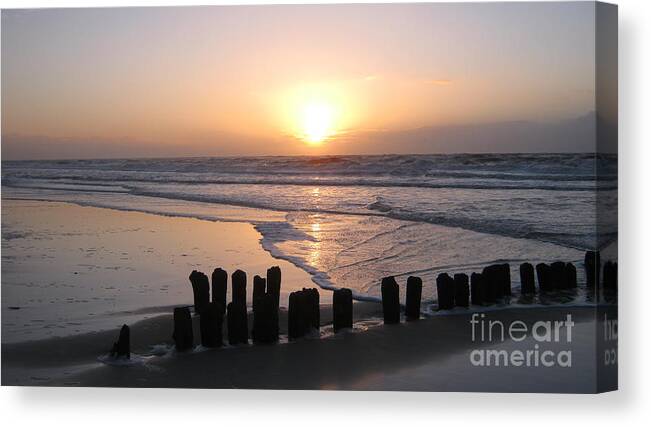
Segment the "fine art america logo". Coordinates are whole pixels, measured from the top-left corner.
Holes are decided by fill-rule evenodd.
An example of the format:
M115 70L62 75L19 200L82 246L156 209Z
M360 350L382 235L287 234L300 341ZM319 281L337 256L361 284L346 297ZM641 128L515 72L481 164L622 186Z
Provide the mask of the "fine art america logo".
M470 361L473 366L490 367L555 367L572 367L572 351L562 346L572 342L572 330L575 324L572 320L572 315L568 314L565 320L543 321L538 321L529 326L521 320L516 320L506 323L500 320L488 320L485 314L474 313L471 318L470 323L473 342L489 345L509 341L513 343L519 343L525 341L529 335L533 341L533 345L523 349L486 349L476 348L470 352ZM553 350L546 348L552 345L557 346L561 348Z

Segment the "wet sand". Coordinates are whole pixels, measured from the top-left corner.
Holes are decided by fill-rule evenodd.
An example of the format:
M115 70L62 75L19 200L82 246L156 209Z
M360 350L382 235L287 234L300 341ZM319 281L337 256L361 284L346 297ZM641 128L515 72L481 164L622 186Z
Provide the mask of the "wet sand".
M219 222L81 206L66 203L13 200L2 199L2 344L104 330L172 311L170 307L192 303L192 294L188 277L194 268L210 275L214 268L221 267L231 273L237 269L243 269L248 275L248 301L251 301L253 274L264 276L268 267L275 265L281 266L283 277L282 301L286 301L288 292L305 287L314 287L310 275L287 261L275 259L259 245L261 236L251 224L242 222ZM328 300L329 292L322 295L323 302Z
M539 320L564 320L569 313L576 324L571 344L544 344L541 348L556 350L570 348L573 353L573 367L476 367L469 362L469 354L475 348L509 349L513 342L478 343L471 340L470 312L393 325L373 326L363 330L333 334L327 332L329 307L322 306L324 336L271 345L250 345L206 350L198 348L191 352L177 353L171 347L171 316L160 316L134 324L132 328L133 363L129 366L112 366L97 362L97 358L105 354L118 335L118 330L19 344L2 345L2 385L138 387L297 389L543 392L593 392L595 388L595 309L586 307L509 309L488 312L489 318L507 322L519 319L529 325ZM377 303L355 303L356 319L367 318L377 313ZM517 343L517 348L533 348L534 344L530 334L525 341ZM284 329L286 317L283 313L280 322Z
M539 320L561 320L571 313L576 323L575 340L570 346L575 355L572 368L478 368L469 363L469 352L478 347L507 348L514 343L473 343L469 326L471 311L457 308L454 313L398 325L382 326L380 304L372 302L354 303L355 330L333 335L331 324L331 293L321 289L321 336L286 342L288 292L313 285L308 274L289 263L275 259L260 247L260 234L248 223L207 221L44 202L3 200L2 317L2 385L305 389L542 392L546 391L595 392L595 307L554 307L508 308L487 312L486 316L503 321L521 320L529 325ZM191 304L192 296L187 276L193 268L209 273L218 265L231 272L240 267L248 273L250 283L254 274L263 274L270 265L280 265L283 272L280 321L281 343L274 345L251 345L175 353L171 339L173 306ZM133 359L127 364L116 366L100 362L115 341L122 322L131 325ZM526 349L534 344L530 335L519 345ZM195 345L200 334L195 330Z

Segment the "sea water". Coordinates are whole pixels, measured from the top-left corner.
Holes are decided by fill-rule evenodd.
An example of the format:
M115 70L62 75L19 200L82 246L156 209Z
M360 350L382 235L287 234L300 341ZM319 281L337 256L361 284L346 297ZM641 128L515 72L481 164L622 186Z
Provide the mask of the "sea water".
M511 262L514 288L518 286L517 266L522 262L548 262L559 260L576 262L582 280L580 264L585 250L610 247L616 242L617 156L586 154L463 154L455 155L392 155L370 156L267 157L27 161L2 161L3 197L74 202L78 204L203 219L251 222L261 234L261 245L275 257L289 261L310 274L313 282L324 289L350 287L357 299L378 299L380 278L393 274L403 287L409 274L423 277L423 306L436 301L435 277L441 272L474 272L493 262ZM3 239L11 238L3 227Z

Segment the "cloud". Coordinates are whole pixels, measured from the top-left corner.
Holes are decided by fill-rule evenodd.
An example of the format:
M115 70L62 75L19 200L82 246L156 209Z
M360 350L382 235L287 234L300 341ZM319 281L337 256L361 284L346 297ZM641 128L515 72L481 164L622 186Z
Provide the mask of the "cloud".
M452 84L452 81L448 79L433 79L435 80L430 80L429 83L439 86L446 86Z

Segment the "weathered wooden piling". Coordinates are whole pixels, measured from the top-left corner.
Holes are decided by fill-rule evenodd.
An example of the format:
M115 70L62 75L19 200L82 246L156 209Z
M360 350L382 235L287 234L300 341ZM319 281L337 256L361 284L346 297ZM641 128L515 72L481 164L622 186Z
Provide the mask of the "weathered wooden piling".
M278 316L278 310L275 304L275 296L271 295L267 293L263 293L259 298L254 311L252 334L253 341L257 344L270 344L278 341L278 325L279 321Z
M200 314L210 301L210 286L208 278L204 273L194 270L193 270L189 277L193 291L195 313Z
M230 345L244 344L248 344L248 321L246 307L239 299L238 302L232 302L227 305L227 321L228 341Z
M114 343L112 348L111 355L114 357L126 357L128 360L130 357L130 328L125 323L121 329L119 335L118 341Z
M531 294L535 294L535 279L534 268L532 264L528 263L524 263L520 265L520 274L521 290L521 294L526 295Z
M187 307L178 307L174 309L174 324L173 339L175 343L175 347L177 351L183 351L191 349L193 345L193 337L192 320L189 308Z
M260 303L261 298L265 295L266 291L266 279L256 275L253 279L253 285L252 304L253 310L255 314L255 312Z
M540 292L548 292L554 289L553 288L551 282L551 269L549 265L545 263L540 263L536 265L536 273Z
M303 292L305 292L308 303L309 319L310 319L309 323L310 329L318 331L320 330L320 295L317 288L303 288Z
M400 323L400 312L399 291L399 287L393 275L382 279L381 286L382 304L383 310L384 324L393 324Z
M603 288L610 291L617 289L617 271L618 267L617 262L609 261L604 263L603 272Z
M200 325L201 345L210 348L223 346L223 323L224 309L218 302L212 302L206 306L200 316Z
M567 288L566 277L566 267L564 262L556 261L558 262L554 262L550 265L551 285L552 289L563 290Z
M442 273L437 276L436 282L437 286L438 310L447 309L452 309L454 306L454 280L446 273Z
M292 292L289 297L288 318L288 334L290 339L294 339L302 337L320 328L320 312L317 316L316 312L319 310L319 297L317 289L310 289L304 288L300 291Z
M573 263L569 262L565 264L565 269L566 285L568 289L573 289L577 287L577 272L576 268Z
M453 278L454 282L454 300L455 306L460 307L469 307L469 299L470 293L468 275L460 272L459 274L455 274Z
M511 285L511 281L510 266L508 263L498 264L499 284L501 287L501 292L502 296L512 296Z
M353 309L352 290L345 288L344 288L333 291L333 328L335 333L342 329L348 328L352 328L353 324Z
M244 306L246 312L246 284L247 280L246 273L243 271L238 269L233 273L231 278L232 294L232 302L240 305Z
M281 269L277 266L273 266L267 270L266 284L267 286L267 292L275 297L276 307L279 307L279 303L281 286Z
M212 302L220 304L223 310L225 310L227 302L227 287L228 273L224 270L220 268L216 268L213 272L211 277L212 281Z
M584 258L584 263L586 278L586 284L589 288L599 284L600 269L601 269L600 255L599 251L587 251Z
M490 265L483 268L482 272L483 280L485 288L484 297L484 303L491 304L495 303L497 300L503 296L503 287L500 282L500 278L499 267L496 265Z
M483 305L485 298L485 287L483 275L475 272L471 274L471 303L474 305Z
M290 292L289 298L288 311L288 335L290 339L294 339L299 338L305 335L307 326L305 320L304 314L306 302L303 291Z
M406 306L405 313L407 321L419 320L420 316L421 307L422 285L422 278L414 276L409 276L407 280L406 297Z

